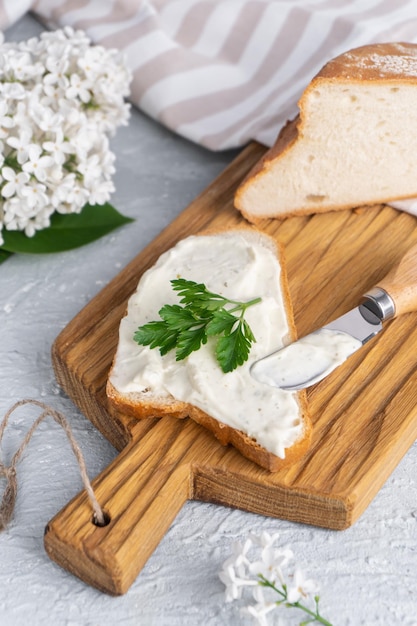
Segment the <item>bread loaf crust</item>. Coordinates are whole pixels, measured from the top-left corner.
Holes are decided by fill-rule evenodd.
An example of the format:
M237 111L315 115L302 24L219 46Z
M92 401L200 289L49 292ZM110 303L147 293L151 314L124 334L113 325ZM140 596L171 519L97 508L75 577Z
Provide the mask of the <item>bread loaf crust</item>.
M395 42L391 43L381 43L361 46L341 54L325 64L310 84L310 88L314 87L315 82L322 79L353 81L361 83L364 81L377 82L389 80L396 82L408 82L417 84L417 44L402 42Z
M314 92L323 85L355 85L363 87L367 85L390 85L393 89L405 85L417 86L417 44L405 43L385 43L362 46L344 53L329 61L311 81L303 93L298 104L300 112L293 120L287 122L280 132L275 143L255 165L247 175L235 193L234 205L249 222L257 224L263 219L272 217L282 219L287 217L347 209L364 204L384 204L417 196L417 180L414 188L405 194L391 194L382 191L370 201L366 198L363 202L352 205L349 201L345 202L341 199L334 203L323 206L319 204L313 206L301 203L295 210L264 211L262 206L254 206L254 192L249 202L247 195L257 185L262 185L264 177L271 169L276 161L282 160L296 143L302 139L312 104ZM353 186L356 181L351 180Z
M286 449L285 458L280 458L267 450L242 431L227 425L212 417L196 406L178 400L174 398L158 397L149 392L121 394L113 385L110 380L112 370L110 370L106 390L110 410L138 419L162 417L190 418L213 433L222 445L231 444L247 458L264 468L272 472L288 466L304 455L310 445L312 432L311 421L308 410L306 394L304 390L297 393L297 399L300 409L300 415L303 425L302 435L291 447ZM286 273L285 258L282 247L273 238L250 227L245 226L234 231L250 233L257 237L262 237L269 245L274 247L281 265L281 288L285 303L289 327L290 340L296 340L296 332ZM215 234L222 231L206 230L199 235Z

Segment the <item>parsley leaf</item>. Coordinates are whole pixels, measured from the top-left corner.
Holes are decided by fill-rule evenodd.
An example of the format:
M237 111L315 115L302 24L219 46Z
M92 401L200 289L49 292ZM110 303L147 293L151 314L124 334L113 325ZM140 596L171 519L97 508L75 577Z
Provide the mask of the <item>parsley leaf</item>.
M175 348L178 338L178 331L173 330L163 321L153 321L141 327L135 332L134 339L139 345L150 346L150 348L160 347L160 353L163 355Z
M256 340L244 316L246 309L259 302L261 298L256 298L247 302L234 301L209 291L204 284L180 278L171 280L171 285L180 298L180 304L165 305L159 310L160 320L150 322L138 328L134 335L134 340L140 345L145 345L151 348L159 348L161 355L166 355L171 349L176 349L176 360L182 360L205 344L209 337L217 337L215 352L216 358L223 372L228 373L245 362L248 358L252 343Z
M239 323L235 330L232 331L229 335L225 335L219 338L216 348L216 356L224 372L228 372L233 370L247 360L251 346L251 342L243 330L243 324Z
M223 309L214 312L212 317L210 321L207 325L206 330L208 336L218 335L222 334L229 335L232 331L237 321L237 319L234 315Z

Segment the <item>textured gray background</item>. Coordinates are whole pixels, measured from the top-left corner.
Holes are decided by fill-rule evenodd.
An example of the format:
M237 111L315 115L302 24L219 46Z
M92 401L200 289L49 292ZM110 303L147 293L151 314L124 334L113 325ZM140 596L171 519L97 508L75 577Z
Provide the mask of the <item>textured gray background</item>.
M283 545L291 546L301 567L320 583L322 612L334 625L405 626L417 625L417 484L417 446L412 448L365 513L352 528L342 532L327 531L198 502L187 503L125 597L112 598L95 591L50 561L43 548L44 525L82 488L79 473L64 432L50 419L37 430L18 469L19 493L14 518L9 528L0 536L0 626L74 626L153 625L157 626L232 625L243 623L236 604L225 604L218 572L235 539L245 540L249 532L280 532ZM28 397L45 401L67 416L85 455L90 476L96 476L117 454L57 387L51 365L50 350L55 337L84 305L178 214L230 161L235 154L212 154L177 137L135 110L129 126L119 131L112 145L117 157L116 192L111 201L122 213L134 217L136 221L95 243L76 251L48 256L14 256L0 267L0 413L4 413L15 401ZM3 444L3 457L9 461L37 412L23 408L13 418ZM41 32L41 28L29 15L7 32L8 39L22 39ZM281 624L299 623L284 611Z

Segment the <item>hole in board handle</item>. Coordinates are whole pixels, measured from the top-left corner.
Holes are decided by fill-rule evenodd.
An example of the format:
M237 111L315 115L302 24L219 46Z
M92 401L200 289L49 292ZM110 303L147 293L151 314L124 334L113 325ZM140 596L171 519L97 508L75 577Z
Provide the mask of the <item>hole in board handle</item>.
M103 511L104 522L100 522L97 518L95 513L92 518L92 522L95 526L100 527L104 527L111 523L111 518L110 516L107 512Z

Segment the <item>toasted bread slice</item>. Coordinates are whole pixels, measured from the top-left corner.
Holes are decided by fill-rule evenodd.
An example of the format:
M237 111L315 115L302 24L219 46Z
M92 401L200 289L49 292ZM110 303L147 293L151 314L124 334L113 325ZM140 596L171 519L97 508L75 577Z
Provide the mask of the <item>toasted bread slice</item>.
M130 297L125 317L121 320L118 346L107 384L107 393L110 404L116 411L138 418L170 416L180 418L189 417L211 431L222 444L232 443L244 456L272 472L292 463L303 455L310 443L311 429L304 392L290 393L259 383L250 374L251 363L296 338L282 250L271 237L250 228L244 228L225 232L192 236L183 240L160 257L157 263L142 276L135 293ZM158 349L138 345L132 337L139 326L159 318L158 312L164 304L178 303L178 298L171 288L170 280L178 277L204 283L209 290L232 300L245 301L261 296L261 302L247 309L245 316L257 340L253 345L247 362L227 374L223 373L215 358L213 338L182 361L176 361L174 350L161 357Z
M249 221L256 223L259 219L271 217L278 218L392 202L417 196L417 162L414 155L417 147L417 45L405 43L388 43L364 46L345 53L329 62L308 85L299 102L300 115L283 128L275 144L253 168L236 192L235 205Z

